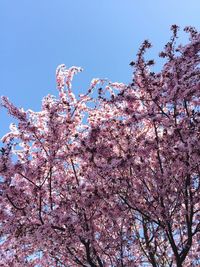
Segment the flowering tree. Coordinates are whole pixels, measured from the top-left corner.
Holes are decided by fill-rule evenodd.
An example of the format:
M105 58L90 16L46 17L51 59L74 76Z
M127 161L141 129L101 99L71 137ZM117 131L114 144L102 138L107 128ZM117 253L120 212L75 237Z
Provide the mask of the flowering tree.
M76 67L66 68L63 64L58 67L56 74L59 98L49 95L43 99L41 112L25 111L14 106L6 97L2 97L2 105L19 121L17 125L11 124L9 133L2 138L4 145L1 149L0 164L0 234L0 266L59 266L72 267L77 266L106 267L151 266L155 267L180 266L200 266L200 109L199 57L200 45L200 35L195 29L188 27L184 30L190 33L190 39L187 45L175 47L178 26L172 25L173 36L159 56L167 58L162 71L156 74L149 69L155 62L144 60L144 52L151 46L148 40L144 42L139 50L136 62L130 62L134 69L132 83L128 85L120 83L111 83L106 80L94 79L85 95L80 95L78 99L73 94L71 84L74 75L82 70ZM98 98L93 92L98 89Z

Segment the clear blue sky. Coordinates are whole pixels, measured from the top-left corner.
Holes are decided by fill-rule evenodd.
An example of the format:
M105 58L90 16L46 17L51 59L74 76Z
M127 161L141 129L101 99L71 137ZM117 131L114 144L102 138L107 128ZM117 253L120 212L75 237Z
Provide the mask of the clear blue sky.
M83 67L84 71L75 78L74 91L78 94L85 91L90 81L94 77L109 78L110 80L128 83L131 79L131 70L129 63L135 56L139 46L144 39L149 39L154 45L151 54L154 58L168 40L170 35L169 29L171 24L178 24L182 28L190 24L200 30L200 0L194 0L70 0L0 0L0 95L6 95L18 106L39 111L42 97L48 94L57 94L55 86L55 70L58 64L64 63L68 66L75 65ZM14 119L7 117L6 112L0 109L0 137L7 132L9 124Z

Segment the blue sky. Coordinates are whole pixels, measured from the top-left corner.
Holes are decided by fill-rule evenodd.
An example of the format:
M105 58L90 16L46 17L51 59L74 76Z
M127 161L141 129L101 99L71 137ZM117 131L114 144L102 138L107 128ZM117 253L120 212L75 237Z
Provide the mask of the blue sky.
M128 63L135 58L139 46L144 39L149 39L154 44L149 56L158 59L156 56L170 37L170 24L177 24L182 28L190 24L200 30L200 0L170 0L166 1L158 0L16 0L0 0L0 95L6 95L18 106L27 109L40 110L42 97L49 93L56 95L55 78L55 70L58 64L64 63L68 66L76 65L84 68L84 72L75 77L74 90L76 94L86 91L91 79L98 77L126 83L131 82L131 69ZM0 136L7 133L9 124L14 120L7 116L5 111L0 108ZM181 38L184 42L186 37L181 33ZM158 60L158 71L162 61Z

